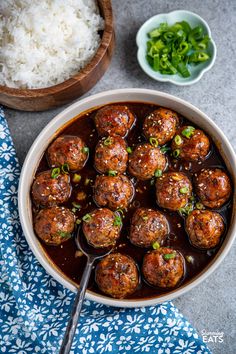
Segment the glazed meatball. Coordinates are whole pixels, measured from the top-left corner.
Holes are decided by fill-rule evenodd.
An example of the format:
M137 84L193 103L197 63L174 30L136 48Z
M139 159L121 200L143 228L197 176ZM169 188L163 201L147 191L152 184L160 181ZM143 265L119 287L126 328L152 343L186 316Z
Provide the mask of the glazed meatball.
M157 287L164 288L172 288L176 286L184 276L184 261L183 257L180 252L174 250L169 248L160 248L147 253L144 257L142 268L143 275L146 281L150 284Z
M130 236L129 236L131 243L137 246L144 247L150 247L155 242L162 243L169 231L168 224L166 217L158 211L150 209L142 208L138 208L135 212L132 217L131 223Z
M120 208L127 208L129 204L132 200L134 195L134 189L133 185L129 179L125 175L111 176L106 176L102 175L96 177L94 189L94 199L97 205L105 207L105 206L113 210Z
M217 246L220 241L220 237L224 231L224 223L222 218L219 213L207 210L195 210L186 218L186 230L189 236L190 241L193 246L198 248L205 249L209 249Z
M131 128L135 121L135 117L134 116L127 106L117 105L109 105L102 108L96 113L95 120L95 124L99 135L103 136L114 135L118 135L123 137L126 136L128 132Z
M52 173L49 169L49 171L45 171L37 175L33 183L32 188L32 196L34 201L36 205L47 206L52 206L57 204L61 204L65 202L69 199L71 192L70 178L68 174L59 174L56 178L52 178Z
M36 216L34 221L34 225L35 231L38 237L43 240L46 244L51 245L59 245L66 241L70 238L73 231L74 230L75 218L74 214L67 208L63 207L54 206L54 207L42 209Z
M138 145L130 156L129 161L129 172L134 176L139 179L144 180L150 179L154 176L156 171L159 170L162 172L165 168L166 164L166 159L158 147L155 147L148 143Z
M178 151L178 157L184 160L195 161L204 160L208 154L210 150L210 143L208 138L202 130L189 126L182 126L177 132L173 140L171 145L172 151Z
M163 145L169 141L174 137L179 120L177 113L168 109L160 107L148 115L145 119L143 126L143 132L146 138L148 139L152 137L157 138L159 145Z
M204 205L210 208L220 208L223 204L227 202L230 197L232 190L230 179L224 171L218 168L213 169L202 169L195 179L196 192L199 198Z
M101 291L110 296L117 298L124 298L133 293L136 289L139 283L139 275L138 270L136 264L132 258L128 256L118 253L114 253L116 254L111 254L102 259L97 266L96 271L96 275L95 279L97 284Z
M57 138L49 147L47 151L47 156L50 167L60 166L64 164L68 164L70 171L76 171L81 170L84 166L89 156L88 149L82 139L77 136L73 136L65 135Z
M165 172L161 177L156 180L156 194L157 202L160 207L175 211L185 206L188 202L189 197L191 196L192 190L192 185L190 181L187 176L183 173L179 172Z
M83 232L89 244L96 248L108 247L114 245L120 234L122 224L120 216L108 209L104 208L100 208L93 211L86 215L83 222L82 226Z
M98 143L96 147L95 154L94 165L98 172L102 173L106 173L110 170L115 171L119 173L124 173L126 170L128 159L128 152L126 151L127 147L125 140L118 136L109 136L109 137L101 139Z

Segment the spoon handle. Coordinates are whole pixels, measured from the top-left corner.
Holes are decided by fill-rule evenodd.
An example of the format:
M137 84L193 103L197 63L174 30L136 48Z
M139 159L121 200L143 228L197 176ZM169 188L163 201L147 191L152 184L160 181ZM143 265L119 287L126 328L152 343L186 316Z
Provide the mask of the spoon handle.
M71 313L66 330L60 350L59 354L69 354L72 344L77 325L80 314L82 307L85 294L88 283L90 276L94 260L88 258L85 269L82 276L79 289L76 296Z

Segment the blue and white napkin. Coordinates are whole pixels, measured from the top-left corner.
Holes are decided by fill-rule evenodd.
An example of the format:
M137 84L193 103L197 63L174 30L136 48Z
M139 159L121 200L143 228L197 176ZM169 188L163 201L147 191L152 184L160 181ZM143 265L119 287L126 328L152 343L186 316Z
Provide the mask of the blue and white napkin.
M74 299L74 294L59 284L49 275L45 271L36 259L29 248L22 231L18 217L17 200L17 192L20 169L8 127L2 110L0 107L0 265L1 269L0 280L0 353L30 354L39 353L58 354L72 303ZM144 308L126 309L109 307L86 300L83 307L80 322L78 326L71 353L81 354L94 353L120 353L195 354L209 354L209 350L198 335L196 331L169 301L161 305Z

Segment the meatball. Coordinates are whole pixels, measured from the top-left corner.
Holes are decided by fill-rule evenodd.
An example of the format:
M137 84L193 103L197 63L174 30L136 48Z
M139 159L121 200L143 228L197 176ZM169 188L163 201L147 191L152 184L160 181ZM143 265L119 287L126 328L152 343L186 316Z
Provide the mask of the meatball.
M132 258L128 256L118 253L114 253L116 254L111 254L102 259L98 264L96 270L96 274L95 279L97 284L101 291L110 296L117 298L124 298L133 293L136 289L139 283L139 275L138 270L136 264Z
M104 208L100 208L93 211L86 215L83 222L82 226L83 232L89 244L96 248L108 247L114 245L120 234L122 224L120 216L108 209Z
M160 107L151 113L145 118L143 126L143 132L146 138L148 139L152 137L157 138L159 145L163 145L169 141L174 137L179 120L177 113L168 109Z
M166 164L166 159L158 147L155 147L148 143L138 145L130 156L129 161L129 170L130 174L131 174L139 179L144 180L150 179L154 176L156 171L159 170L162 172L165 168Z
M47 206L52 206L57 204L61 204L65 202L69 199L71 192L70 178L68 174L59 174L57 177L53 178L50 169L49 171L45 171L37 175L33 183L32 188L32 196L34 201L36 205Z
M134 116L127 106L119 105L109 105L102 108L96 113L95 118L95 124L99 135L103 136L114 135L118 135L123 137L127 135L128 132L131 128L135 121L135 117Z
M228 201L231 195L232 189L230 180L227 174L222 170L218 168L213 169L202 169L195 179L196 192L199 198L204 205L210 208L220 208L224 203Z
M107 207L113 210L120 208L127 208L129 204L132 200L134 195L134 187L130 180L124 175L112 176L106 176L102 175L96 177L94 189L94 199L97 205Z
M160 248L147 253L144 257L142 268L143 275L145 279L149 284L162 288L172 288L176 286L184 275L184 260L182 254L179 252L170 248Z
M204 160L208 154L210 150L210 143L208 138L202 130L189 126L182 126L177 132L173 140L171 145L172 151L178 151L178 157L184 160L195 161Z
M88 151L89 151L85 144L81 138L77 136L64 135L57 138L49 147L47 151L47 156L50 167L60 166L64 164L68 164L70 170L73 171L81 170L84 166L89 156Z
M192 185L190 181L187 176L183 173L179 172L165 172L161 177L156 180L156 194L157 202L160 207L170 209L168 210L176 211L180 208L184 207L188 202L189 197L191 196L192 190Z
M132 217L131 221L130 238L131 243L137 246L144 247L150 247L155 241L161 244L168 232L169 231L168 224L166 217L158 211L150 209L142 208L138 208L135 212Z
M124 173L126 170L128 159L128 152L126 151L127 145L124 139L118 136L112 136L114 137L109 136L109 137L101 139L98 143L96 147L95 154L94 165L98 172L102 173L106 173L110 170L115 171L119 173Z
M46 244L51 245L59 245L66 241L70 238L73 231L74 230L75 218L74 214L68 209L64 207L53 206L53 207L43 209L39 211L35 218L34 223L34 228L36 233L39 238L43 240Z
M186 218L186 230L189 236L192 245L198 248L205 249L209 249L215 247L220 242L220 238L224 230L224 223L222 218L219 213L207 210L195 210Z

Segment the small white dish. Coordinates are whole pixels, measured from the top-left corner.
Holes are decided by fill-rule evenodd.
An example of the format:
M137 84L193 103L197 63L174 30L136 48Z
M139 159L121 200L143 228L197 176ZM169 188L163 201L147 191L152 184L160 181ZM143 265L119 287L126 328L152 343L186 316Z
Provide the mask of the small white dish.
M158 81L165 82L170 82L176 85L184 86L185 85L191 85L199 81L202 77L204 73L211 69L215 62L216 56L217 51L215 43L211 36L211 31L207 23L198 15L192 12L184 10L177 10L172 12L164 14L159 14L152 17L145 22L140 28L137 34L136 38L136 42L138 47L137 56L138 61L140 66L147 75ZM195 27L199 25L204 29L205 34L209 36L211 40L208 46L208 51L210 54L210 59L202 63L195 66L191 66L189 69L191 76L187 78L183 78L177 74L173 75L164 75L160 73L153 70L148 63L146 59L146 44L149 38L148 35L149 32L160 25L161 23L165 22L171 25L181 21L185 21L189 23L191 27Z

